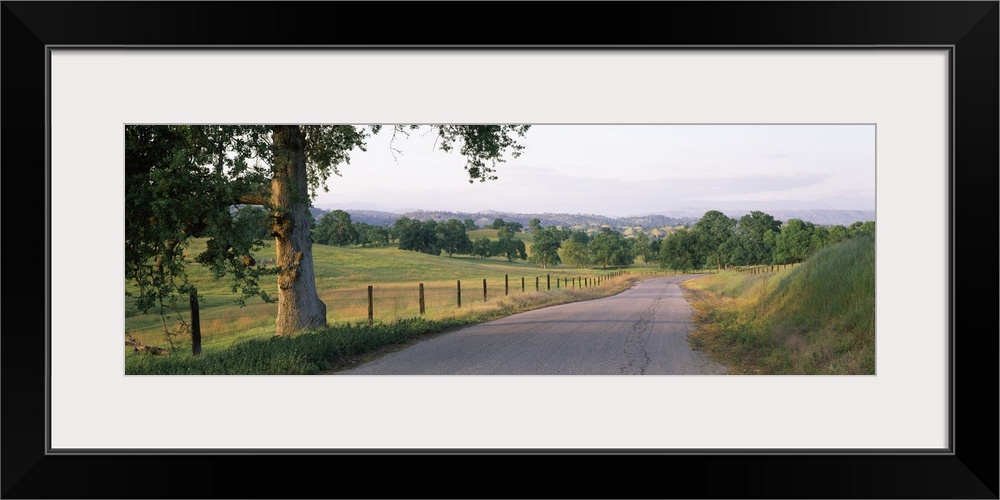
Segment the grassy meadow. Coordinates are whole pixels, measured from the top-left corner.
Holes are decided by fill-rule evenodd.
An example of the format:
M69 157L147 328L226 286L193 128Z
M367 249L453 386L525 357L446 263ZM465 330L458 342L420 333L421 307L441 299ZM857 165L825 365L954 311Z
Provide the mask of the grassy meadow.
M772 273L750 274L727 272L685 282L684 287L695 310L696 329L690 336L691 346L705 352L718 362L729 365L733 374L875 374L875 245L873 236L862 236L822 249L800 265Z

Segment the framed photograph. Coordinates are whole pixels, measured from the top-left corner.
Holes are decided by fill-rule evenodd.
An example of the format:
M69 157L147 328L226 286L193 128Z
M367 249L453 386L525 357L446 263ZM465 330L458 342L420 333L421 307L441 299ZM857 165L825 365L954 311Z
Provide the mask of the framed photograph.
M435 18L421 4L4 2L4 163L14 184L44 185L44 210L27 210L16 196L6 213L32 219L44 212L45 253L21 244L7 247L14 263L33 258L46 277L38 294L8 294L9 311L32 311L44 324L21 335L12 323L4 341L3 497L300 497L329 486L333 496L672 497L998 498L996 437L995 420L996 319L991 310L970 306L973 295L993 297L997 289L958 278L994 269L995 229L998 159L998 2L851 2L578 4L573 14L600 24L601 30L580 30L539 11L499 13L469 4L466 25ZM535 377L124 376L121 283L124 130L128 124L397 124L521 123L534 125L763 126L853 125L871 131L875 146L877 237L877 371L861 376ZM476 479L485 490L471 495L448 481L422 487L429 463ZM363 484L338 486L370 468L385 468L393 480L375 493ZM511 24L538 36L558 25L559 43L517 42L502 34ZM305 465L335 468L343 479L288 483ZM600 479L607 468L653 473L644 487L621 489L621 475ZM524 475L516 481L489 481L483 468ZM691 483L676 490L662 472L674 467ZM588 483L576 485L552 469L566 464ZM226 481L219 477L249 472L254 482Z

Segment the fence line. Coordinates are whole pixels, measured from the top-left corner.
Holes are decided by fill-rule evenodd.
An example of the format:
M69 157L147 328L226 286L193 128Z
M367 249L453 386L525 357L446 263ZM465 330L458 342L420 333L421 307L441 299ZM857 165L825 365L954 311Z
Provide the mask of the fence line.
M456 309L469 304L468 296L462 297L461 280L456 280L450 288L441 281L415 284L391 283L384 285L370 285L365 288L320 291L321 300L329 306L332 319L338 322L366 322L372 325L376 319L382 321L425 315L429 311ZM264 318L273 318L278 304L266 303L248 305L249 309L218 305L201 311L200 318L203 335L209 336L245 330L265 324ZM482 278L482 303L488 303L516 293L541 292L551 291L553 278L558 281L569 278L548 274L535 276L534 290L525 276L521 276L521 290L512 285L510 275L506 274L501 278ZM164 331L163 319L156 313L126 317L127 322L134 323L137 317L155 317L158 324L151 326L127 327L126 332L139 333L148 340L153 331ZM167 325L171 330L176 329L188 320L187 311L180 310L168 312ZM582 277L574 277L580 289L597 286L596 276L585 284ZM610 277L626 275L628 271L610 271L601 275L603 285ZM198 296L215 298L226 295L210 292ZM239 324L237 328L221 328Z
M554 276L550 273L535 275L533 286L526 276L520 276L520 289L509 274L482 279L482 301L476 298L478 285L474 279L471 292L467 284L464 298L461 279L447 284L446 280L415 283L388 283L384 285L369 285L365 288L328 290L320 292L320 299L330 307L331 322L350 323L384 321L425 315L430 311L438 312L449 309L457 309L477 303L488 303L516 293L545 293L554 290L585 290L606 285L615 278L637 273L647 275L678 275L682 272L657 269L633 269L629 270L609 270L604 273L588 276L558 274ZM274 318L278 304L254 304L255 312L219 306L201 310L202 336L209 336L242 331L264 325L263 318ZM129 333L163 330L162 323L154 326L126 329ZM715 268L692 271L698 273L719 272ZM219 330L219 327L240 324L237 328ZM748 268L738 272L765 272ZM217 293L207 293L200 296L225 296ZM785 266L771 266L776 270ZM175 327L182 322L174 320ZM206 325L212 330L206 331Z

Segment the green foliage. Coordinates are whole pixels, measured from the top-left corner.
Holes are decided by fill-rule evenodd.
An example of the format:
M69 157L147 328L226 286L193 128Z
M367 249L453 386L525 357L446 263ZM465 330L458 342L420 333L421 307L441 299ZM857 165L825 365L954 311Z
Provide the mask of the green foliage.
M524 148L516 142L516 137L523 137L530 127L529 125L449 125L437 127L440 141L440 146L443 151L451 151L456 145L460 147L461 154L467 159L466 170L470 177L470 183L475 180L484 181L497 179L495 172L496 164L505 162L504 156L508 151L513 158L519 157Z
M829 228L829 231L824 245L831 245L847 239L849 235L848 229L842 225L836 225Z
M456 219L450 219L443 223L437 224L436 230L440 247L450 257L455 254L471 254L473 249L472 242L468 236L466 227L464 223Z
M513 238L513 233L506 227L498 231L498 239L491 243L491 254L495 256L501 256L506 257L509 262L515 259L527 260L526 248L524 242L518 239Z
M872 235L875 233L875 221L870 221L860 222L860 221L851 224L848 228L848 232L851 237L867 234Z
M268 227L268 213L263 207L252 205L241 205L233 214L233 219L235 224L239 224L245 229L247 237L257 240L263 241L271 236Z
M540 225L536 225L537 227L532 229L534 236L534 240L531 249L531 262L539 264L545 269L549 265L555 265L560 263L559 249L561 245L558 232L547 227L543 229ZM537 218L532 220L537 222Z
M561 260L569 266L582 268L592 266L592 261L591 254L587 243L581 243L577 240L571 238L566 240L561 243Z
M631 265L634 261L634 257L630 243L619 233L608 228L603 228L600 232L594 235L588 245L591 257L591 262L595 265L599 265L603 268L610 266L620 266Z
M266 180L266 171L248 163L246 159L268 151L257 139L266 129L259 127L217 126L173 126L132 125L125 127L125 277L133 286L125 290L136 312L146 312L156 307L163 315L184 303L189 287L184 251L192 237L209 236L210 245L195 260L210 267L216 275L231 274L233 291L240 290L245 294L240 300L254 296L267 298L258 285L257 279L271 271L250 264L249 253L262 247L263 232L259 217L245 210L237 210L239 193L252 189ZM241 156L226 154L232 151Z
M693 226L702 235L701 242L702 248L706 261L714 263L720 269L725 260L722 245L733 236L736 229L737 221L716 210L712 210L705 213L701 219Z
M661 266L685 272L689 270L702 268L705 264L704 241L704 233L696 229L692 230L683 228L670 235L661 243L658 258Z
M568 238L569 239L577 243L585 245L589 244L591 239L589 235L585 232L581 231L573 231Z
M813 238L816 232L816 225L797 219L790 219L782 228L780 233L775 237L773 264L785 264L802 262L818 248L814 245Z
M506 221L501 218L496 218L490 227L496 230L504 230L511 234L518 232L523 230L523 226L520 222Z
M632 241L632 253L636 258L641 257L644 263L648 265L656 260L658 256L658 245L656 251L652 248L649 236L639 230L635 235Z
M774 219L771 215L758 211L753 211L741 217L738 222L733 236L723 244L728 250L729 263L736 265L746 265L771 264L774 247L774 238L781 230L781 222Z
M313 242L328 245L341 246L351 245L358 242L359 236L356 228L351 219L350 214L342 210L335 210L326 214L320 219L318 224L313 230Z
M357 244L366 247L380 248L385 247L389 244L389 231L386 227L373 225L357 221L354 225L355 231L358 236Z
M441 251L440 239L436 230L438 224L434 221L430 220L423 222L405 217L400 217L393 225L398 227L399 241L398 248L402 250L408 250L420 252L432 255L439 255Z
M488 258L493 256L491 240L485 236L476 239L473 245L472 255L482 258Z

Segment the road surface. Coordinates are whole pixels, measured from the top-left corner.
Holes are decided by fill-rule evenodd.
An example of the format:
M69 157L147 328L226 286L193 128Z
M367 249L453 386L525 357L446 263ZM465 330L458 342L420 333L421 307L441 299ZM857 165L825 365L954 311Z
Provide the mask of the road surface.
M727 368L709 360L705 355L690 348L686 337L692 328L691 319L692 311L679 286L688 276L645 279L627 291L611 297L548 307L465 328L429 339L354 368L334 373L340 375L602 375L620 374L643 375L723 374Z

